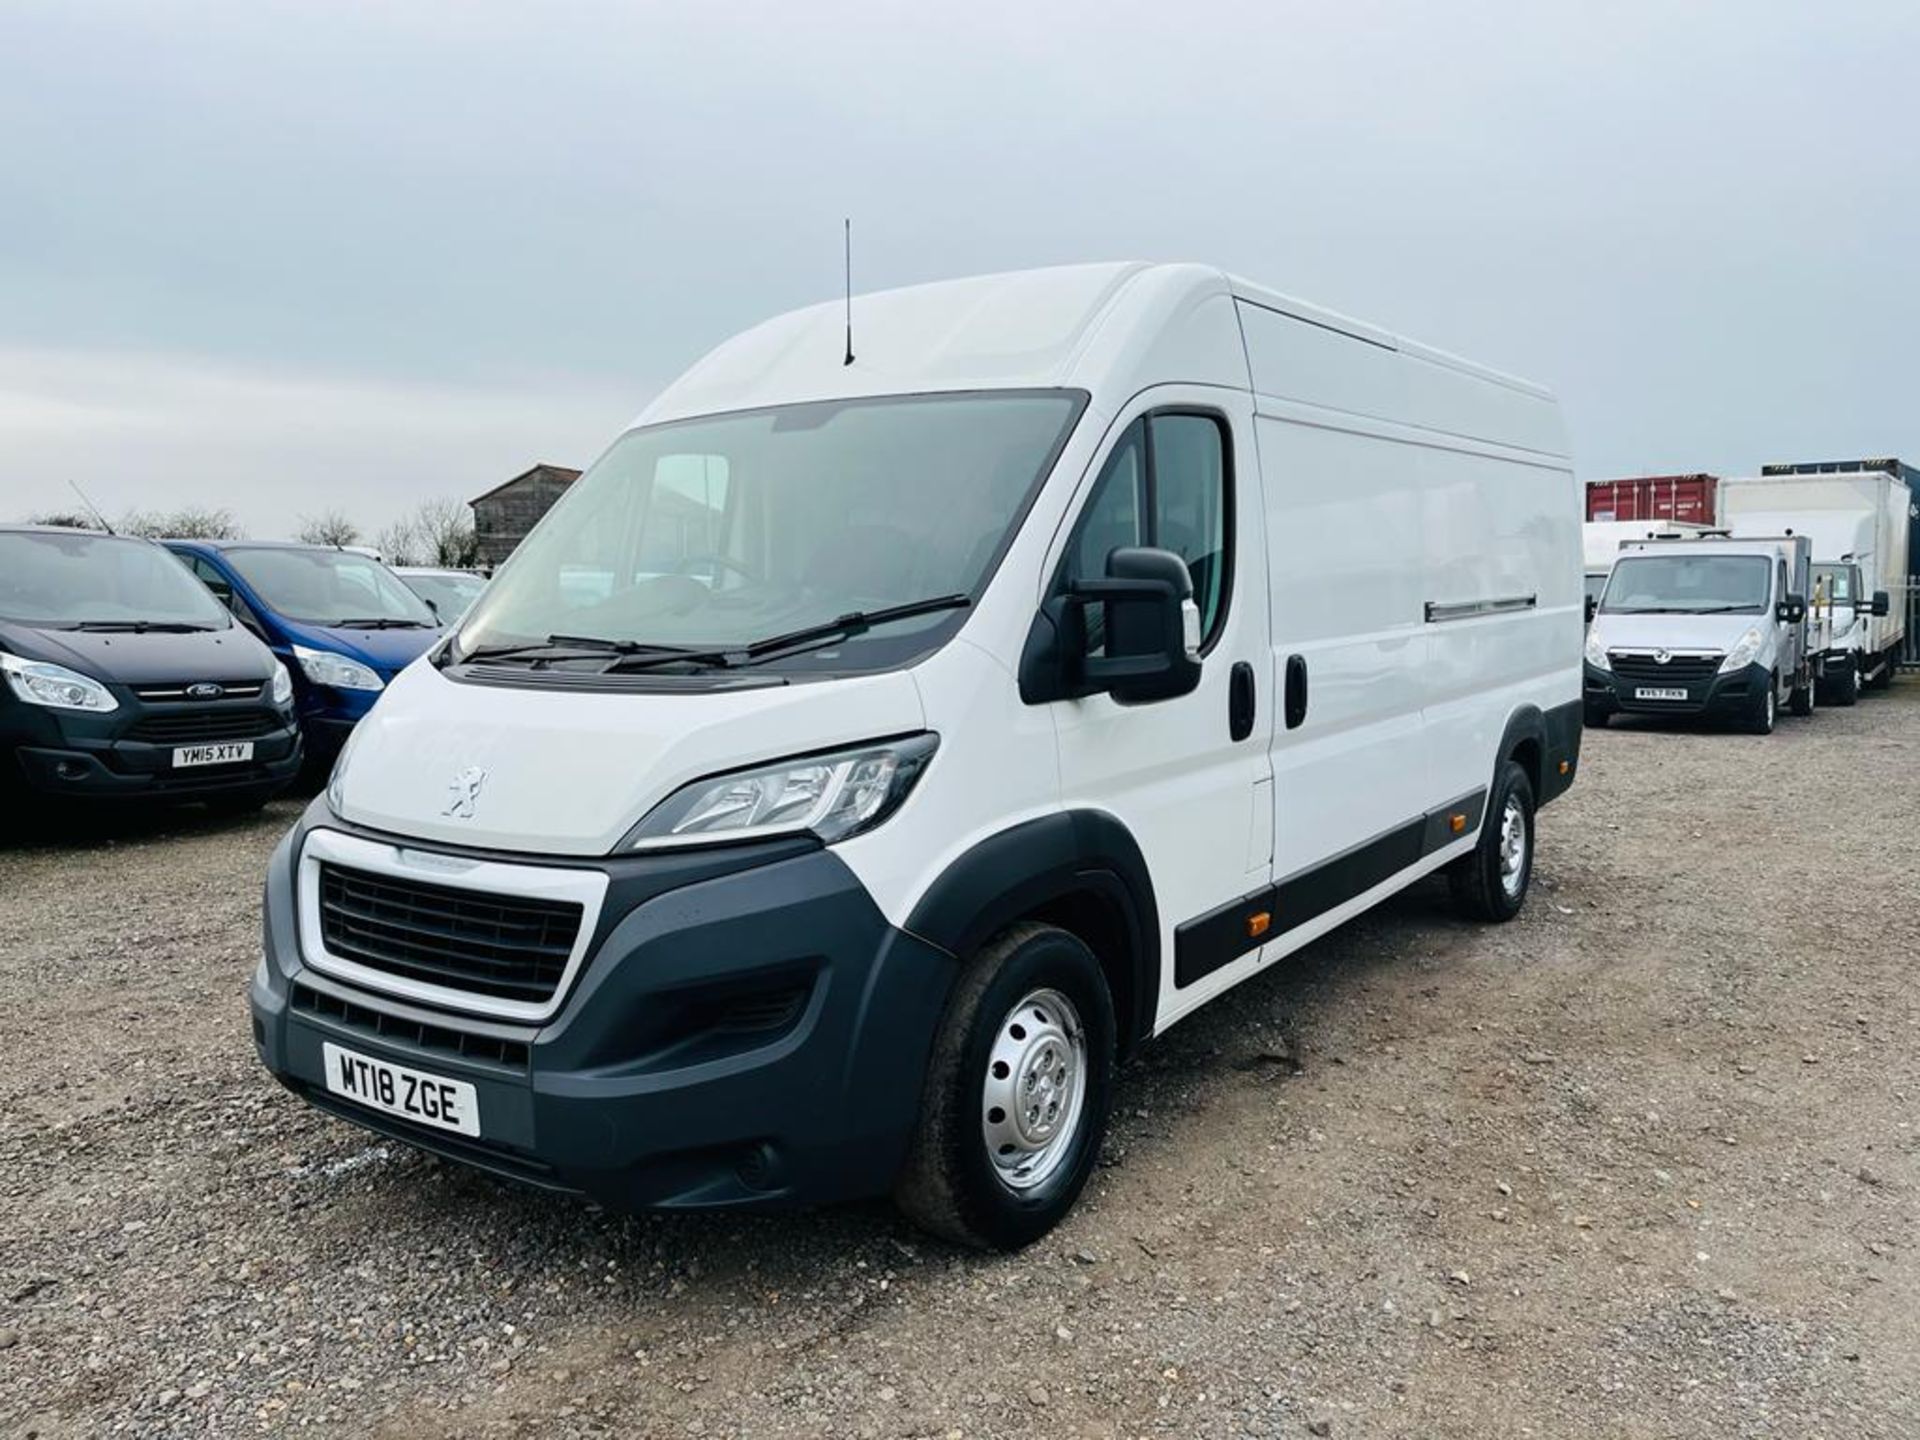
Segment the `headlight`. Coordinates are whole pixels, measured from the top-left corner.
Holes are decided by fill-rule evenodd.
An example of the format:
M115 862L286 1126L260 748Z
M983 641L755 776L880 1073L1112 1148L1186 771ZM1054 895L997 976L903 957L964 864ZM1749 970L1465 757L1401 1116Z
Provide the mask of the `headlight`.
M332 652L316 650L296 645L293 652L306 677L313 683L341 689L377 691L383 688L383 682L374 671L362 663Z
M293 692L293 684L290 673L284 665L276 661L269 692L270 702L277 706L285 705L291 700Z
M1590 631L1587 636L1584 651L1584 656L1587 663L1597 669L1610 672L1611 667L1605 650L1598 636Z
M1763 643L1761 631L1757 628L1749 628L1726 655L1718 670L1723 674L1741 669L1754 661Z
M26 703L59 709L104 713L117 710L117 701L104 685L89 677L57 664L27 660L0 651L0 668L17 698Z
M893 813L908 795L937 747L937 736L925 734L703 779L681 788L649 812L628 836L622 848L647 849L705 844L811 832L830 844L873 828Z

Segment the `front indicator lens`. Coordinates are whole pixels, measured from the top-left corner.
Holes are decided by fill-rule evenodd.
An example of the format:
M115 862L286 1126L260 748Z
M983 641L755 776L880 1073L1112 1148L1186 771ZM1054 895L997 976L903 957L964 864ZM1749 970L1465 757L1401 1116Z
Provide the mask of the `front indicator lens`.
M32 661L0 651L0 669L14 695L24 703L57 709L105 713L117 710L117 700L103 684L83 674L50 662Z
M913 787L937 747L937 736L923 734L849 750L809 757L698 781L681 788L654 808L628 836L623 849L652 849L724 842L812 832L829 845L875 827L897 810Z
M1749 628L1726 655L1719 668L1719 673L1727 674L1744 668L1755 660L1764 641L1759 628Z
M1598 636L1590 632L1586 638L1584 656L1587 663L1597 669L1610 672L1611 668L1607 654Z

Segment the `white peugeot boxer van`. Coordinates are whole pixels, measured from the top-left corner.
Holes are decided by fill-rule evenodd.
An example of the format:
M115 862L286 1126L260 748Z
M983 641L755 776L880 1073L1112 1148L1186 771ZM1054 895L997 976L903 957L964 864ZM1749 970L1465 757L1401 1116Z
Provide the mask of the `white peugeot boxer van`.
M264 1063L310 1102L357 1123L499 1174L623 1207L759 1207L890 1193L932 1230L986 1247L1025 1244L1069 1209L1097 1157L1120 1058L1201 1005L1422 876L1444 869L1469 913L1503 921L1524 903L1538 807L1572 783L1581 737L1580 512L1556 403L1543 390L1197 266L1109 264L967 279L854 299L849 346L838 304L781 316L722 345L659 397L541 522L446 641L391 683L314 804L271 859L264 955L251 995Z

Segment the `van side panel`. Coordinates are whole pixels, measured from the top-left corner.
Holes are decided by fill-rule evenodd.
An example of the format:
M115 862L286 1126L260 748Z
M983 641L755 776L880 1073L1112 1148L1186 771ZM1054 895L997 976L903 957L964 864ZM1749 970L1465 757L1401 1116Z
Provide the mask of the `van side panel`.
M1427 600L1431 604L1424 702L1431 783L1448 795L1488 784L1503 733L1516 709L1530 706L1544 713L1579 701L1583 608L1580 580L1579 496L1571 471L1542 457L1435 445L1419 454Z

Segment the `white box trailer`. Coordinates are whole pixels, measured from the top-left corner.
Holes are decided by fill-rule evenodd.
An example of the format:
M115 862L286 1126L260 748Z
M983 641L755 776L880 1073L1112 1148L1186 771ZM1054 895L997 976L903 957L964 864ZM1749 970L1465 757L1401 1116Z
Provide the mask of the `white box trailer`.
M1908 485L1887 471L1864 471L1852 473L1777 475L1723 479L1719 494L1720 523L1738 535L1777 534L1807 535L1812 541L1816 583L1808 598L1828 611L1833 637L1826 661L1827 697L1842 704L1851 704L1861 687L1881 688L1892 676L1906 628L1905 605L1888 602L1906 593L1909 562L1909 510L1912 500Z

